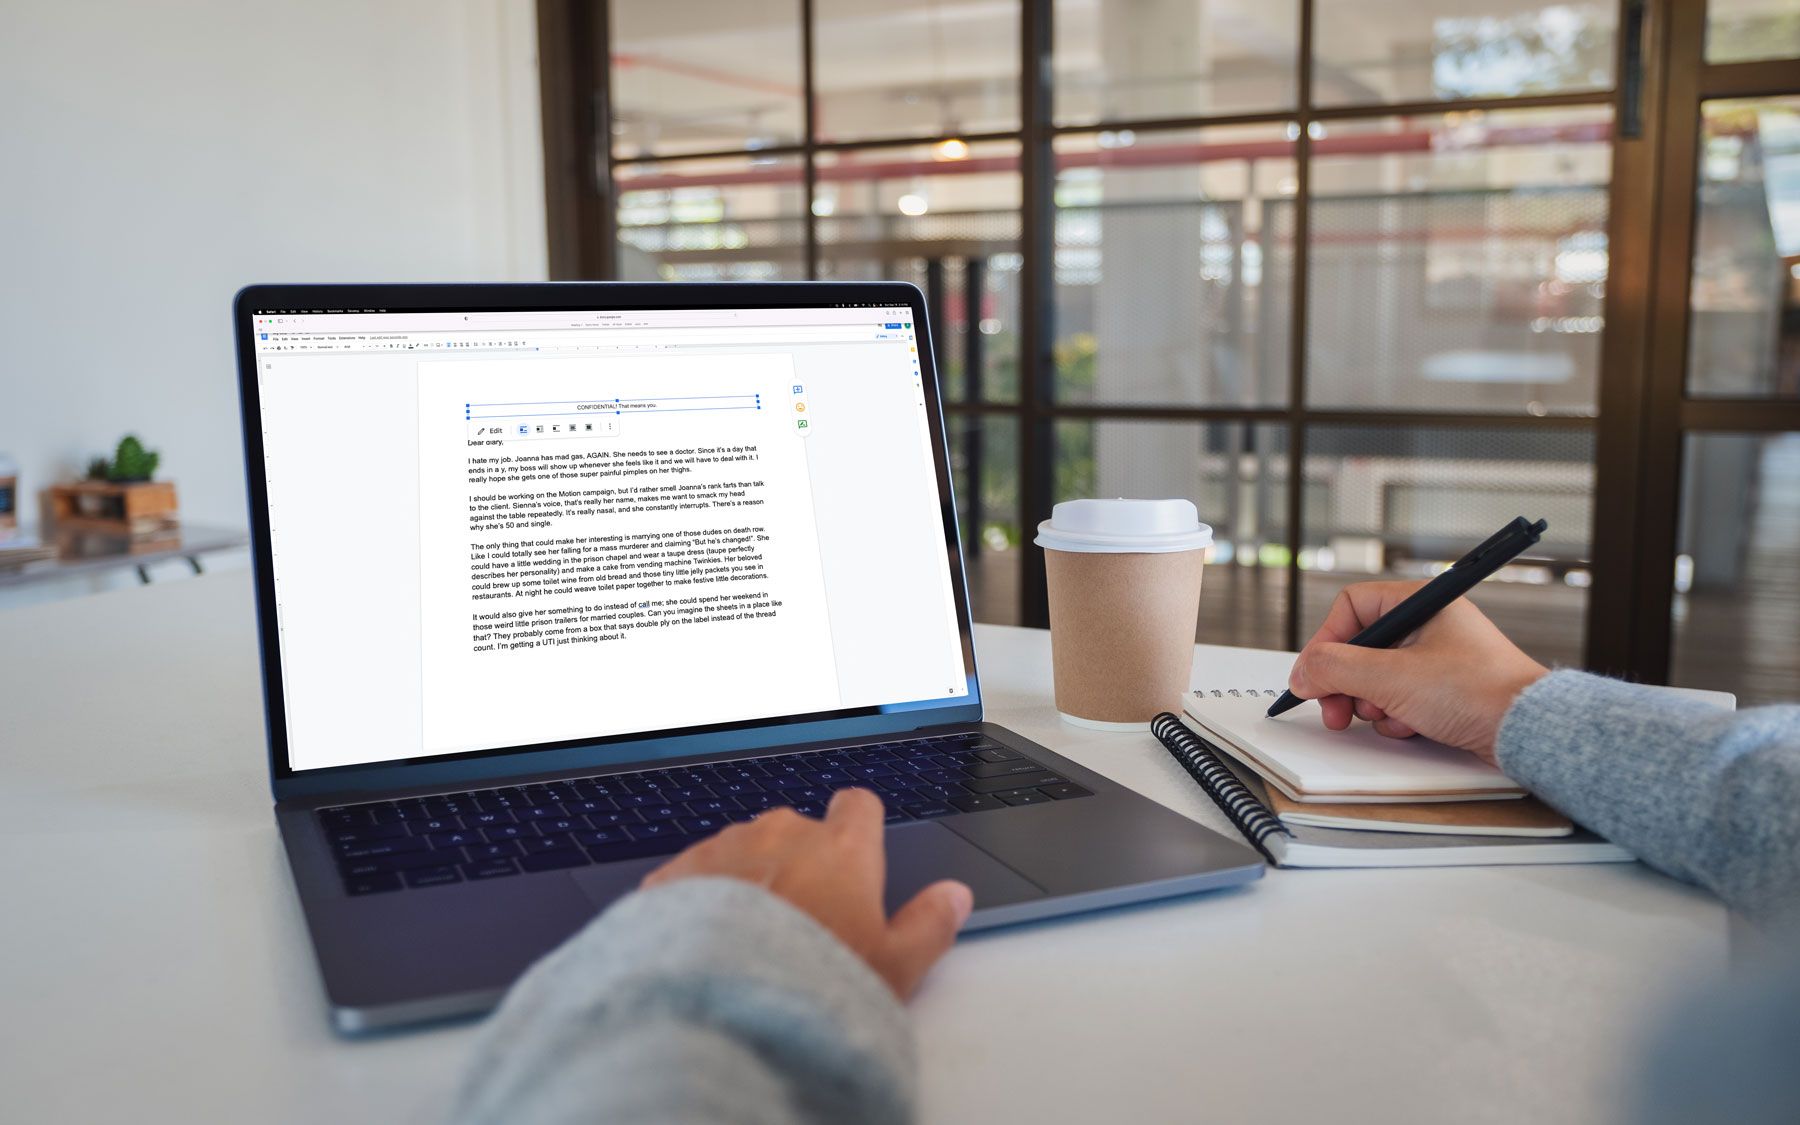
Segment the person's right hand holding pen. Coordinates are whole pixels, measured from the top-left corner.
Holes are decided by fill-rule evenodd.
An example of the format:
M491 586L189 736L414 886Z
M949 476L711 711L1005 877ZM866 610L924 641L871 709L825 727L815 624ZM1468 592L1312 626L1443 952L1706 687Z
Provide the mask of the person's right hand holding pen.
M1494 762L1494 744L1501 720L1518 694L1547 673L1547 669L1520 650L1468 600L1457 600L1399 647L1384 650L1349 646L1348 639L1422 586L1422 582L1365 582L1341 590L1322 626L1302 650L1290 674L1288 688L1303 699L1318 699L1326 726L1338 731L1349 726L1354 715L1372 723L1378 732L1401 739L1419 733Z
M1289 676L1289 691L1270 712L1276 715L1303 699L1318 699L1325 724L1332 729L1346 729L1354 715L1372 723L1383 734L1402 739L1418 733L1493 761L1495 736L1514 698L1548 671L1520 650L1461 594L1535 541L1543 528L1517 520L1431 582L1375 582L1356 584L1340 592L1322 625L1301 652Z

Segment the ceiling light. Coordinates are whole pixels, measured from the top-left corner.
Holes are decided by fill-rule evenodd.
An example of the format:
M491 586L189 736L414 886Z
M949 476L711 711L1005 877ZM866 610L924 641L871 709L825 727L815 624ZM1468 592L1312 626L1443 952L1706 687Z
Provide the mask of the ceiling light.
M939 142L934 147L934 158L940 161L960 161L968 158L970 154L970 147L963 139L952 137Z
M899 197L897 201L897 207L902 214L915 217L924 215L928 210L928 202L923 196L915 193L908 193Z

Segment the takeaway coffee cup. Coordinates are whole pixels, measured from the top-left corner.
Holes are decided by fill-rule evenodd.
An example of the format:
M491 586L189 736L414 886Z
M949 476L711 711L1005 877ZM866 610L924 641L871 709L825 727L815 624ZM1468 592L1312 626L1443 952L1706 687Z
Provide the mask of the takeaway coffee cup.
M1081 726L1113 730L1144 730L1159 711L1178 710L1181 695L1188 689L1205 551L1212 541L1211 527L1199 522L1195 506L1187 500L1085 499L1056 504L1051 519L1040 523L1036 543L1045 548L1056 705L1064 720Z

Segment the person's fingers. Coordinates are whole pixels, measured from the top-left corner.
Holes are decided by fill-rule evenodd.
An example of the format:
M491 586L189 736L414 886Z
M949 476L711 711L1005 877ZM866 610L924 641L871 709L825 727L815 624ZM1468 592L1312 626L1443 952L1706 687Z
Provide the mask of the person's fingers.
M764 832L804 820L804 816L791 806L785 805L778 805L761 812L749 822L749 827L760 832Z
M896 912L890 922L880 968L883 976L902 1001L910 998L927 972L948 950L973 908L973 893L967 885L954 880L943 880L924 888Z
M1339 643L1347 641L1364 627L1357 619L1355 604L1350 593L1353 587L1340 590L1329 607L1325 619L1303 648L1322 642L1334 642Z
M1372 649L1330 642L1310 645L1297 658L1290 674L1289 687L1300 698L1318 698L1329 695L1344 695L1369 701L1386 710L1391 709L1395 692L1404 682L1406 654L1397 650Z
M1366 700L1358 699L1354 701L1354 711L1357 717L1365 721L1373 723L1385 719L1386 713L1382 708Z
M878 910L884 887L886 862L884 825L885 813L881 800L871 790L847 789L835 792L827 809L826 828L834 837L845 872L852 875L862 898Z
M1390 581L1357 583L1340 590L1329 609L1325 620L1305 646L1320 642L1346 642L1417 589L1421 583Z
M1411 727L1397 719L1385 718L1374 723L1374 729L1385 736L1400 739L1412 738L1417 732Z
M740 847L767 853L781 850L797 834L801 834L813 820L792 807L783 805L771 808L760 813L747 824L740 826L746 829Z
M885 813L880 798L869 789L852 788L835 791L828 805L825 822L828 827L859 840L880 834Z
M679 878L682 873L681 862L686 857L684 853L666 861L644 876L640 883L640 888L647 889L660 885L674 878Z
M1321 698L1319 702L1324 724L1330 730L1344 730L1351 724L1353 700L1343 695L1330 695Z
M649 889L684 878L708 875L727 875L767 888L794 857L817 848L816 834L825 830L819 823L789 807L779 807L763 813L750 822L732 825L718 834L695 843L647 874L640 882L640 888ZM879 895L879 878L872 880Z
M718 836L706 839L688 847L649 872L640 882L640 887L648 889L670 881L688 876L705 869L718 850L721 841L725 841L728 848L740 845L744 837L731 835L743 826L734 826Z

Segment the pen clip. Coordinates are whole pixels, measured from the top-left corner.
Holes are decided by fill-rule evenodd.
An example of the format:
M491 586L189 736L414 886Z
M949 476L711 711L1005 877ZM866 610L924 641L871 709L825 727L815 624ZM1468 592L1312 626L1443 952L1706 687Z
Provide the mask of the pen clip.
M1507 538L1521 530L1526 524L1524 517L1515 517L1515 519L1497 531L1454 563L1452 569L1461 568L1473 563Z
M1534 524L1521 515L1502 528L1454 563L1450 569L1462 568L1473 564L1492 551L1502 546L1510 547L1515 539L1522 538L1526 541L1511 552L1515 554L1538 539L1547 526L1547 521L1539 520Z

